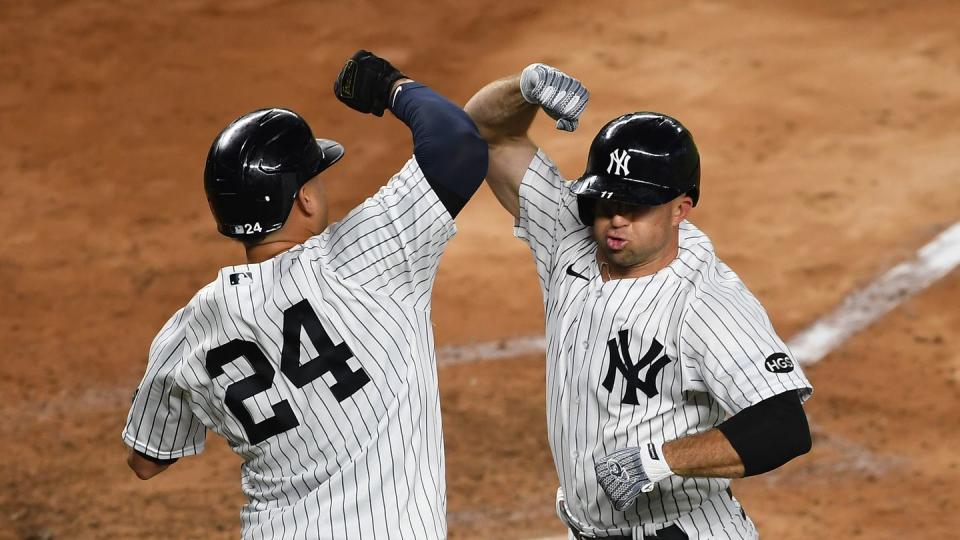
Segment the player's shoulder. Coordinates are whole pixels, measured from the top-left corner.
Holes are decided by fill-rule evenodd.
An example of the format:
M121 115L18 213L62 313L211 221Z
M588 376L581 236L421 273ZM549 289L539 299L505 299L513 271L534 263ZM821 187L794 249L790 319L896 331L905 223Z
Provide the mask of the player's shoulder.
M187 303L173 313L164 325L164 329L178 329L187 325L191 319L195 317L198 310L211 298L211 294L216 290L217 278L202 287L187 301Z
M535 171L544 174L548 174L554 176L561 176L558 168L555 162L549 154L543 148L537 148L528 166L528 170Z
M311 238L303 244L303 249L315 251L314 258L319 254L325 257L331 257L350 247L352 242L367 234L373 229L398 226L397 220L414 222L425 208L440 202L426 178L415 156L411 156L399 171L398 171L372 195L368 197L346 214L341 220L329 224L323 232Z
M226 284L229 280L249 279L250 274L237 272L242 267L225 267L219 271L216 277L197 291L184 306L174 312L155 336L150 349L151 362L168 361L177 356L177 351L182 351L188 342L195 347L198 340L202 342L202 335L213 331L229 314L224 314L226 303L224 299Z
M364 201L361 205L376 203L389 203L393 200L406 196L412 191L425 193L429 191L429 184L415 156L411 156L405 163L375 194Z
M194 308L189 303L174 312L167 320L154 337L149 350L148 359L151 364L168 361L173 355L173 351L180 349L185 342L189 321L193 315Z
M688 311L695 312L702 310L715 311L718 306L731 304L750 305L758 304L756 299L739 276L718 257L708 236L688 220L681 224L678 266L689 282Z
M231 284L240 285L253 283L254 274L247 269L248 264L241 266L230 266L220 269L216 277L198 290L183 307L178 310L167 323L171 329L182 330L197 322L208 325L213 324L215 320L221 313L225 304L224 298Z
M558 188L565 188L565 191L569 191L572 184L570 180L564 177L556 163L542 148L538 148L528 165L521 182L521 186L539 186L548 185Z
M233 266L221 268L214 279L199 289L185 306L188 315L194 316L198 310L206 308L223 296L226 289L226 284L230 282L238 283L242 280L247 280L252 281L252 275L244 268Z

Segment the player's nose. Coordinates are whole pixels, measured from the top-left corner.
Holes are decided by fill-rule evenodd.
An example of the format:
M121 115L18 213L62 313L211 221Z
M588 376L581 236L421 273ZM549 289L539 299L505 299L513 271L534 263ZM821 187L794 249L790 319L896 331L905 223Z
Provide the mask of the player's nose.
M623 227L629 224L630 220L622 212L613 212L610 218L611 226L616 227Z

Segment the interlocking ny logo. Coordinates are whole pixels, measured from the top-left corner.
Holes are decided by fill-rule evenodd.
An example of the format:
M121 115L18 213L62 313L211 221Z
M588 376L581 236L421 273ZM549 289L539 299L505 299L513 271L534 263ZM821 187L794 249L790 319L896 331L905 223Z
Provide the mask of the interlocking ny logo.
M610 161L606 170L610 174L615 167L613 174L620 176L628 176L630 173L628 167L628 163L631 157L626 151L620 149L616 149L610 153Z
M655 338L650 347L635 366L629 353L629 334L627 330L622 330L618 333L619 339L619 345L617 339L612 339L608 341L610 356L608 369L602 384L608 391L612 391L616 373L620 372L624 377L626 385L622 401L626 404L639 405L637 391L641 390L648 398L652 398L659 393L656 387L656 380L659 372L672 360L665 355L660 355L664 347ZM645 377L641 380L639 372L650 365Z

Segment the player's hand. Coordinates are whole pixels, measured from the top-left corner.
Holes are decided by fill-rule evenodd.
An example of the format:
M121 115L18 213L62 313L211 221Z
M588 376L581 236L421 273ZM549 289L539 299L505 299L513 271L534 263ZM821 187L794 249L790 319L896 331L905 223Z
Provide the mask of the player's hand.
M629 507L641 492L648 492L653 490L655 484L648 476L643 465L643 449L635 447L631 447L616 451L602 458L595 466L597 477L602 488L612 502L616 510L621 511Z
M348 106L360 112L383 116L393 84L405 76L385 59L381 58L366 50L359 50L344 64L334 84L334 92L337 98Z
M568 131L574 131L578 126L580 116L584 110L589 99L589 92L578 80L555 68L544 64L535 63L528 66L521 72L520 85L521 94L527 102L541 106L548 115L557 121L557 129Z

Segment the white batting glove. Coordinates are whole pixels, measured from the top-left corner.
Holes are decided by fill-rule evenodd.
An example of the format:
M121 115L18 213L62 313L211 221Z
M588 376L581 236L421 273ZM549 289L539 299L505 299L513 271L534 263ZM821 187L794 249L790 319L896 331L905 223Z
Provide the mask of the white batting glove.
M578 80L555 68L544 64L536 63L528 66L522 71L520 81L520 89L523 97L527 102L541 106L548 115L557 121L557 129L573 132L578 126L579 118L586 106L589 99L589 92Z
M644 448L632 447L616 451L604 457L596 464L595 469L599 483L617 511L622 511L629 507L640 494L652 491L656 483L674 474L665 461L662 452L662 443L649 442Z

